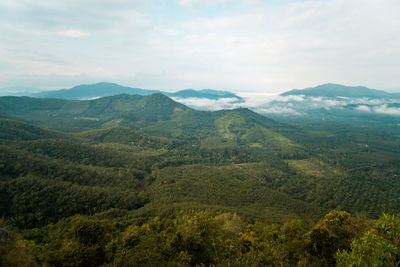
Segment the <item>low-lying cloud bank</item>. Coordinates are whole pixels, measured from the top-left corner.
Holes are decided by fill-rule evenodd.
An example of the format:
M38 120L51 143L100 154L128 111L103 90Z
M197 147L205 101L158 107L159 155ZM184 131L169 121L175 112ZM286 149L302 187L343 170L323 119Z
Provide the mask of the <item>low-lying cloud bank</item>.
M309 111L317 109L333 110L334 109L342 109L355 110L359 112L382 114L400 116L400 99L381 99L353 98L339 97L335 98L317 97L306 97L302 95L283 96L268 94L239 94L245 101L240 103L234 98L224 98L215 100L200 98L172 98L176 101L196 109L214 111L224 109L248 108L258 113L266 115L270 114L287 116L294 115L306 115Z
M238 100L235 98L221 98L217 100L210 99L206 98L187 98L171 97L174 101L178 102L195 109L202 110L206 110L213 111L225 109L233 109L239 107L237 102Z
M391 115L400 116L400 108L396 107L389 107L388 104L385 104L381 105L373 106L361 105L355 108L356 110L366 112L374 113Z

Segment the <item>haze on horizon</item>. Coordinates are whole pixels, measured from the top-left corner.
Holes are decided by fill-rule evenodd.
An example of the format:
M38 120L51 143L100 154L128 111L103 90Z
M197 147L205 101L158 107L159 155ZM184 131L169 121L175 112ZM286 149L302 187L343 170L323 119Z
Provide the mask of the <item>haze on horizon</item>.
M179 0L169 1L151 0L147 1L133 0L71 0L67 1L33 0L0 1L0 88L13 87L51 89L68 88L78 84L107 81L129 86L153 89L169 90L210 88L238 92L278 93L295 88L303 88L329 82L351 85L362 85L372 88L388 90L400 88L399 62L400 54L400 2L396 0L367 1L325 0Z

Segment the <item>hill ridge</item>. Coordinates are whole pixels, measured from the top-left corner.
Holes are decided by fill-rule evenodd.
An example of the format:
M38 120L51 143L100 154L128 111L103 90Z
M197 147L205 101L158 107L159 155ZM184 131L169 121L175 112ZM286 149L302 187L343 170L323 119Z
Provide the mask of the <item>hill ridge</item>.
M298 95L302 95L312 97L348 97L353 98L357 97L376 98L400 98L400 93L390 93L383 90L372 89L364 86L349 86L333 83L326 83L314 87L310 87L303 89L295 89L282 93L281 96Z
M195 89L185 89L175 92L167 92L159 90L146 89L124 86L115 83L105 82L98 82L100 83L78 85L68 89L53 90L30 94L31 97L46 98L56 98L72 100L83 100L115 95L122 94L136 94L144 96L150 95L156 93L161 93L169 97L186 98L192 97L197 98L204 98L216 100L222 98L233 98L240 102L244 101L242 98L231 92L209 89L193 90Z

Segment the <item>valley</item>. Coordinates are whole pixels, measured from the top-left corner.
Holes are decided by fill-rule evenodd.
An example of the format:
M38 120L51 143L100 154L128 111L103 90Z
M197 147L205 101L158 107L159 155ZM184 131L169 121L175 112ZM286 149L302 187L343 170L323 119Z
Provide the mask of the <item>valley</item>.
M157 93L149 96L129 95L124 94L91 100L72 100L20 97L0 97L0 112L4 116L0 120L0 184L1 216L5 225L14 231L23 242L38 255L39 259L52 265L64 265L74 261L68 253L76 253L61 242L82 242L69 236L70 227L99 227L116 238L104 236L108 241L96 249L100 241L92 241L94 246L80 249L94 249L93 253L106 253L97 260L91 256L80 259L91 261L86 266L96 265L102 262L125 262L130 260L105 248L124 237L131 224L140 228L160 220L162 225L178 220L178 225L188 223L192 220L223 220L228 224L238 224L231 234L238 235L244 231L243 225L283 225L296 218L303 225L297 230L301 240L313 225L331 210L341 210L370 219L356 225L361 228L369 220L379 218L384 212L393 214L400 212L399 159L400 130L395 128L377 129L374 125L337 123L284 123L265 117L245 108L215 111L197 111L176 102L164 95ZM195 254L191 254L188 264L198 264L214 253L202 251L208 255L195 260ZM317 262L306 248L308 258L292 258L293 263L304 260ZM278 258L267 260L259 255L258 262L279 262ZM161 262L175 260L175 256L162 256ZM139 241L139 245L154 246L153 241ZM244 239L238 238L234 246L243 246ZM333 254L322 259L331 265ZM121 250L123 245L115 243L116 248ZM209 263L218 262L214 255ZM54 242L47 240L51 236L56 237ZM233 254L227 258L239 260Z

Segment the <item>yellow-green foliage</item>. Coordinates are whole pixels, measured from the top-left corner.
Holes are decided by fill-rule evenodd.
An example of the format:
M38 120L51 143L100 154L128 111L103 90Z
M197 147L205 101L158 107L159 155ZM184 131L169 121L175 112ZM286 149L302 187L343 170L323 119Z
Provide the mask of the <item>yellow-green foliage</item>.
M295 144L291 140L276 132L264 126L257 123L243 114L236 112L231 112L233 113L228 113L220 117L215 120L215 126L217 131L222 138L240 143L246 143L253 147L268 146L273 148L286 149L290 149L295 148L300 146Z
M399 243L400 239L399 216L385 215L371 225L371 220L359 216L355 217L344 211L331 211L315 224L296 218L289 218L282 223L274 224L267 221L247 222L234 213L216 213L208 210L180 212L173 215L160 217L132 217L125 211L112 210L112 211L92 216L75 216L38 230L23 232L24 240L44 264L51 266L97 266L107 264L111 266L272 266L354 266L394 266L399 259ZM1 260L5 262L16 262L23 264L22 260L33 254L26 249L14 250L16 242L1 248L5 253Z
M292 167L306 175L321 177L340 175L344 175L340 169L336 168L333 167L320 160L313 158L309 158L311 159L295 160L287 160L288 164Z
M354 239L349 250L342 250L337 252L336 257L338 266L355 266L359 267L364 266L395 266L399 265L400 259L400 217L398 214L397 216L384 214L384 215L378 219L372 229L364 233L364 235L360 238Z
M40 262L37 259L35 255L31 252L22 244L18 242L4 242L0 240L0 266L11 267L37 267L41 266Z

